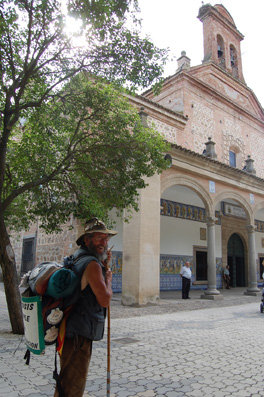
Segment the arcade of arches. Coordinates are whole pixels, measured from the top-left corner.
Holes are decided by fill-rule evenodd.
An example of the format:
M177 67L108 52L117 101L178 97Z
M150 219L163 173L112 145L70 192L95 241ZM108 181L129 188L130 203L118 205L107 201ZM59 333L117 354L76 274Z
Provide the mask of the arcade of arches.
M261 282L264 269L264 202L261 185L262 179L243 173L238 170L190 151L184 151L174 146L171 152L172 166L160 175L156 175L148 180L148 187L140 192L139 201L140 212L135 213L129 223L124 223L112 214L113 219L117 221L116 228L119 234L111 239L111 245L114 244L113 255L113 288L115 292L122 292L122 304L144 304L158 301L160 290L174 290L181 289L180 268L187 259L192 265L192 288L201 289L202 298L220 299L223 285L223 269L229 264L231 275L231 287L244 287L245 294L255 294L259 292L258 286ZM39 262L56 259L69 254L69 247L73 249L76 238L81 232L78 223L73 223L74 236L71 236L71 243L67 245L68 230L58 237L42 235L40 229L23 237L23 247L16 251L17 257L22 257L21 273L28 270L34 261ZM37 244L37 258L29 254Z
M201 156L193 156L192 152L184 154L185 159L179 159L179 152L173 154L172 168L150 179L148 188L140 193L140 212L134 215L131 223L123 226L123 245L122 298L124 304L142 304L158 300L160 290L181 289L180 268L187 259L192 263L192 288L203 289L202 297L210 299L221 299L221 294L223 269L229 264L232 287L244 287L246 295L259 293L258 284L262 276L263 245L264 217L264 204L262 196L257 194L256 178L245 175L244 180L240 177L240 189L236 180L236 170L229 170L231 175L227 174L225 167ZM244 190L250 179L252 184L251 190Z

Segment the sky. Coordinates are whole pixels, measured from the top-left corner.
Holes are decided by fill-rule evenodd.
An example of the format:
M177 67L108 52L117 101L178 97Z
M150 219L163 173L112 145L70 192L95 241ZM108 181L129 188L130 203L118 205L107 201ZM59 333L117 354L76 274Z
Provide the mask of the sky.
M186 51L186 55L191 59L191 66L200 65L203 58L203 24L199 21L197 17L199 9L202 5L202 0L138 0L141 11L140 16L142 20L142 32L150 37L156 46L163 48L170 47L170 57L165 69L164 77L174 74L177 68L177 60L181 55L181 51ZM242 65L244 78L248 87L252 89L263 107L264 107L264 47L263 43L264 31L264 0L226 0L211 2L204 0L204 4L209 3L212 5L221 4L226 8L231 15L235 23L238 30L244 35L244 39L241 43Z

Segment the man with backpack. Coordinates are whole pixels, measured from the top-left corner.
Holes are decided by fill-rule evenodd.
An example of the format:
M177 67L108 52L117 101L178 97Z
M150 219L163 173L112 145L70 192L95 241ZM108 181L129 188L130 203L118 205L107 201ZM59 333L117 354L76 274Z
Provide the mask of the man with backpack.
M66 321L66 326L64 343L60 359L61 368L55 392L54 397L79 397L83 396L90 361L92 352L92 342L103 338L106 313L106 308L109 306L112 295L112 274L108 267L111 257L111 253L108 249L108 240L118 232L107 229L104 223L95 218L93 218L86 223L85 230L83 234L77 239L76 244L81 247L74 254L74 263L73 270L79 279L78 297Z

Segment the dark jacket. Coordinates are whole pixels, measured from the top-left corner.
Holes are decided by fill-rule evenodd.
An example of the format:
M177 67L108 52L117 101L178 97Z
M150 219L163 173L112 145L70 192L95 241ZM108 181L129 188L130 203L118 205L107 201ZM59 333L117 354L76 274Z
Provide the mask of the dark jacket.
M73 267L73 270L78 277L80 282L79 289L79 297L74 306L67 320L66 331L66 337L73 337L80 335L92 340L102 340L104 333L104 328L106 313L106 309L99 305L93 292L89 284L82 292L81 289L81 279L84 271L91 261L96 261L101 267L103 275L105 277L105 268L102 264L96 257L92 256L88 249L83 247L74 252L74 258L81 256L79 260L77 260ZM83 255L87 252L87 256Z

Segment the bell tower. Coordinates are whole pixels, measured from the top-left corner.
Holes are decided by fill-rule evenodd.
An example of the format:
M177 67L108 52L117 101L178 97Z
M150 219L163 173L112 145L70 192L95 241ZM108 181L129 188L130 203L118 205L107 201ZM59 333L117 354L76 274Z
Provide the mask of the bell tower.
M224 6L220 4L213 6L209 4L204 4L199 10L198 18L203 24L204 50L204 56L203 63L208 62L212 62L218 65L229 73L235 78L244 82L242 68L240 42L244 37L237 29L233 19Z

